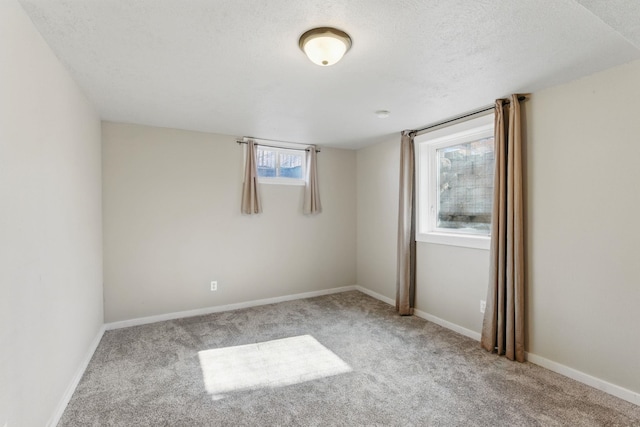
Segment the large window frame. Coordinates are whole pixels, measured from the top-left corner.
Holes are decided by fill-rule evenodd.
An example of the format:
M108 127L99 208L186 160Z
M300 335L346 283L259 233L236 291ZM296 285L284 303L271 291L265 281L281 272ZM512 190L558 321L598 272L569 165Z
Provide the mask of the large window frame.
M416 194L417 202L417 215L416 241L430 243L449 245L488 250L490 246L490 231L482 232L475 230L464 229L438 228L437 221L438 193L440 189L438 182L438 150L451 146L462 144L494 136L494 114L491 113L462 122L439 128L430 132L417 136L414 141L417 147L416 154L417 174L416 178L417 184Z

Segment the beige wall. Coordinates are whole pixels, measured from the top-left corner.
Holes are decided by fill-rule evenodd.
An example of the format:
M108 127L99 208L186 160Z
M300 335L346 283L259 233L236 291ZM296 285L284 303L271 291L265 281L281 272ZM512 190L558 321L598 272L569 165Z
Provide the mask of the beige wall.
M640 393L640 250L638 246L638 214L640 210L640 60L574 82L536 93L527 107L528 135L528 262L529 334L528 351Z
M400 134L398 137L390 141L358 150L357 155L357 262L358 284L388 298L395 299L397 234L398 226L398 217Z
M56 409L89 351L103 324L102 279L100 126L99 118L78 88L50 50L19 5L14 0L1 0L0 5L0 328L0 426L42 426L54 421Z
M488 278L489 260L489 251L485 250L427 243L417 243L417 252L416 308L438 318L462 327L475 333L481 331L483 315L480 311L480 300L486 300Z
M323 148L318 161L323 213L310 217L302 215L303 186L262 185L263 214L251 217L240 215L243 150L230 136L103 122L105 310L105 321L110 322L352 285L356 283L356 194L355 181L356 155L354 151ZM210 280L218 280L218 291L210 292Z
M383 296L395 300L398 198L399 160L399 144L400 138L399 133L397 138L374 146L359 150L357 154L358 174L358 284ZM485 299L488 273L488 251L417 242L417 253L416 309L476 332L481 331L482 315L479 310L479 299Z
M637 246L637 213L640 209L640 169L637 162L640 157L640 61L536 93L525 105L527 158L528 254L528 352L636 392L640 392L640 336L637 331L640 319L640 251ZM358 284L390 298L395 298L396 245L399 145L399 137L394 140L358 151ZM417 251L418 264L416 306L428 314L477 333L481 330L482 316L479 312L479 300L485 298L488 272L488 251L419 243Z

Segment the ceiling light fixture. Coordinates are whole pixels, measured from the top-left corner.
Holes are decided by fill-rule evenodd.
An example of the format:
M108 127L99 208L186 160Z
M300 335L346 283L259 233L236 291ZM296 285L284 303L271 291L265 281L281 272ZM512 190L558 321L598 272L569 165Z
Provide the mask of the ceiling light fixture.
M307 56L314 63L321 66L329 66L338 62L350 48L352 44L351 39L348 34L340 30L329 27L320 27L309 30L302 35L299 40L299 47Z
M375 113L377 117L382 119L387 118L390 116L390 111L386 110L379 110L375 112Z

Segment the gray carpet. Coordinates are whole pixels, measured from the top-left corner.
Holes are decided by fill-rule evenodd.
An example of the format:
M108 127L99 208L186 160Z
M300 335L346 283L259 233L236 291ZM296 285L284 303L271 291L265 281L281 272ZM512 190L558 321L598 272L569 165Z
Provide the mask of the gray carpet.
M355 291L314 298L158 323L106 332L58 426L264 426L281 425L320 426L550 426L561 425L584 426L640 426L640 407L611 396L529 363L513 363L481 350L477 342L416 317L401 317L388 305ZM230 392L217 401L206 393L197 351L266 341L309 334L351 366L352 372L287 386Z

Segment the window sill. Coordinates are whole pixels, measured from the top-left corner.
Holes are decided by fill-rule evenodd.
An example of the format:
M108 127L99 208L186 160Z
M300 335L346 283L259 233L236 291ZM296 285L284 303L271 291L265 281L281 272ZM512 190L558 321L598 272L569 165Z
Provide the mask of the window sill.
M416 233L416 241L421 242L446 245L463 247L486 250L490 250L490 236L482 235L473 235L467 234L467 235L447 233L429 232L431 233Z
M258 178L258 184L279 185L301 186L305 186L306 182L303 180L288 178Z

